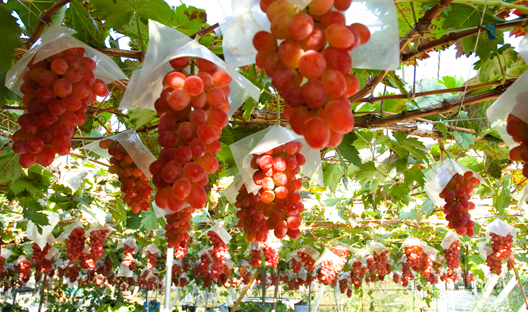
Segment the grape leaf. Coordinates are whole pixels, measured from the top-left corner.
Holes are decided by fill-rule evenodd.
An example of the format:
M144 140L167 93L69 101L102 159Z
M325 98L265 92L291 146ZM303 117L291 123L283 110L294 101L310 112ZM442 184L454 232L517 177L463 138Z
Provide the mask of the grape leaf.
M26 1L13 0L9 0L5 6L8 9L16 11L16 12L20 19L23 24L24 31L28 36L33 33L39 21L39 18L42 13L42 11L46 10L57 1L52 0ZM64 7L53 14L52 21L56 24L61 24L66 8ZM2 25L4 22L6 18L2 18ZM15 33L19 41L18 33Z
M413 220L417 212L416 209L409 206L407 206L400 210L399 217L402 220L408 219Z
M434 209L434 205L432 201L429 199L427 199L424 203L422 207L421 206L421 211L422 213L427 215L428 216L432 213Z
M14 181L20 177L23 172L22 168L19 163L18 160L20 156L13 152L7 154L0 157L0 183L6 183Z
M502 76L501 66L505 72L507 68L508 68L514 65L518 58L518 54L514 51L512 47L509 47L500 51L503 52L497 55L495 54L489 58L479 60L475 64L475 69L479 70L480 73L479 78L481 82L485 82L497 80Z
M135 108L137 109L133 109L129 110L129 112L130 122L136 126L136 128L139 128L148 123L152 121L157 115L156 111L148 109L147 109Z
M399 145L399 148L396 149L398 154L402 157L408 156L402 151L406 151L418 159L426 160L425 154L427 151L424 145L421 141L416 138L409 137L403 132L399 131L394 134L394 137Z
M341 179L345 173L343 168L339 165L335 164L331 164L323 173L323 176L325 185L334 193L337 187L337 186L341 181Z
M147 211L142 211L141 214L142 218L140 224L140 229L142 229L148 232L152 232L151 231L159 228L160 226L154 211L153 208L152 208Z
M474 145L474 136L468 133L456 131L454 131L454 137L457 142L465 149L469 149L469 148L473 143Z
M110 28L117 29L124 26L129 23L135 12L138 16L145 24L148 24L148 19L152 19L164 24L171 24L171 21L176 18L176 14L165 1L161 0L94 0L90 1L94 8L93 16L106 20L104 24L106 28Z
M360 183L364 184L371 180L378 172L375 165L373 161L364 164L360 166L360 170L356 173L355 177Z
M176 12L175 16L171 25L183 33L187 35L191 35L197 32L207 20L207 16L206 11L202 9L198 9L192 6L187 7L184 3L176 8Z
M425 177L423 171L417 166L413 166L404 172L404 185L408 187L412 186L414 181L415 182L420 186L424 186L425 182Z
M89 45L98 46L105 46L104 42L108 32L102 30L99 26L98 22L94 20L89 11L80 1L71 1L68 9L66 11L65 20L65 25L78 31L73 36Z
M0 20L2 21L0 24L0 31L3 35L2 40L2 47L0 50L0 69L9 69L12 65L12 61L15 54L15 48L22 48L23 46L20 37L21 30L17 23L16 19L11 14L11 10L7 8L7 6L2 4L0 7ZM2 95L4 89L4 85L2 82L2 89L0 95ZM5 80L5 73L1 72L3 73L1 80ZM7 97L1 96L5 98Z
M359 156L359 152L352 143L357 139L357 136L353 133L348 133L350 134L345 134L341 143L337 148L342 157L343 157L349 161L353 164L357 166L361 166L361 160Z
M34 198L23 197L18 200L23 209L23 214L25 219L32 221L41 231L41 226L45 226L49 224L48 216L42 212L45 208Z
M32 196L36 196L37 192L41 190L41 188L36 185L34 180L30 180L27 176L22 176L15 180L8 188L8 190L12 192L14 195L18 195L24 191L28 191Z

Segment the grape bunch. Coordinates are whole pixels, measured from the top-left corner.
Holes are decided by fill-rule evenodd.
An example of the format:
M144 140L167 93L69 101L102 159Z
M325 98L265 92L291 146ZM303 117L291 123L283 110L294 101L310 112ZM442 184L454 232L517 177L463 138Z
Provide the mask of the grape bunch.
M397 284L401 283L400 282L400 274L398 272L394 271L393 272L393 282Z
M217 279L224 273L225 269L225 263L224 259L226 258L229 248L226 243L222 240L216 232L212 231L208 231L207 235L209 236L210 241L213 247L208 251L212 259L212 265L210 269L210 274L209 274L212 279Z
M261 155L253 155L251 162L251 168L256 170L253 176L254 183L261 187L256 195L248 193L244 185L240 188L235 206L240 209L236 214L239 219L238 226L244 230L249 241L266 242L268 232L273 229L276 237L282 240L286 235L294 239L299 238L301 234L299 228L302 222L301 214L304 210L304 206L301 202L302 198L298 192L302 187L302 183L296 176L300 171L300 166L304 165L306 161L305 157L301 154L302 144L296 141L291 141L266 152Z
M337 255L339 259L335 259L331 258L322 260L320 263L320 267L317 272L317 277L320 282L330 286L335 280L337 276L344 268L347 262L347 258L349 253L347 249L337 248L333 252Z
M444 189L439 195L439 197L444 199L446 203L443 210L450 229L456 229L457 234L461 235L465 234L470 237L474 236L474 232L475 222L471 220L471 216L468 211L475 209L475 204L469 200L475 186L479 186L480 182L477 178L473 176L473 172L467 170L463 175L456 173L448 183Z
M370 40L370 33L367 27L358 23L347 26L344 15L340 11L348 10L351 1L316 0L310 3L306 14L286 0L260 0L260 7L271 23L271 32L259 31L253 38L253 44L257 52L256 63L272 80L273 85L286 102L284 113L289 120L292 128L296 133L303 135L310 146L315 149L339 146L343 136L354 128L354 120L348 98L356 93L359 87L358 79L350 73L352 66L352 59L348 52ZM279 45L278 40L282 41Z
M453 242L449 248L448 249L444 249L444 253L446 261L447 267L451 269L452 270L454 270L460 267L460 243L457 239L457 241Z
M86 120L87 104L94 103L97 96L105 96L109 93L106 84L101 80L95 78L93 71L96 67L96 61L84 56L85 48L71 48L48 57L38 62L31 61L28 65L29 70L24 73L23 80L20 90L23 95L22 102L27 110L25 114L19 117L18 122L21 128L13 136L13 151L20 155L19 162L22 167L28 168L37 163L43 166L50 166L56 155L68 155L71 147L70 140L74 134L74 127L83 125Z
M137 213L140 211L148 211L150 207L149 203L151 199L153 188L149 186L149 179L135 163L124 147L118 142L110 139L106 139L99 142L99 146L104 149L108 149L108 153L112 156L110 160L111 165L108 170L110 174L117 174L121 183L121 191L124 195L123 200L131 209L133 213Z
M510 159L513 161L524 162L522 173L525 177L528 177L528 134L528 124L524 121L516 116L510 113L507 118L507 124L506 129L508 134L512 137L514 141L520 144L510 150Z
M410 280L414 280L414 276L412 272L411 266L410 266L409 262L404 262L406 263L402 263L402 272L400 284L405 287L408 286L408 281Z
M377 271L377 276L379 280L384 280L385 275L388 275L390 272L390 265L387 261L389 250L385 250L379 254L378 255L375 251L373 254L373 259L374 259Z
M125 255L122 261L122 264L128 267L129 267L130 270L134 270L136 266L136 261L133 256L135 252L135 247L131 246L127 245L129 244L124 244L123 247L124 253Z
M491 272L497 275L500 275L502 271L502 261L507 260L511 254L511 250L513 241L513 236L510 234L504 237L496 234L492 232L490 234L492 245L492 253L487 256L486 263L490 269Z
M464 270L463 272L462 270L462 278L464 279L465 283L470 284L475 280L473 272Z
M302 265L302 259L301 261L297 261L294 256L293 258L292 256L291 261L291 268L293 273L299 273L301 271Z
M81 268L88 270L95 270L96 266L96 261L91 253L83 253L80 259L81 260L80 263Z
M418 246L414 245L416 246L406 246L405 253L405 254L407 258L407 262L408 267L416 271L420 271L420 267L421 267L424 255L422 246Z
M96 261L103 256L103 246L104 242L108 236L109 230L104 229L102 230L97 230L90 232L90 243L89 243L91 258L95 261Z
M350 279L351 281L354 285L355 289L359 289L361 287L362 281L367 273L368 269L367 267L363 267L363 263L357 260L352 263L352 267L350 273Z
M0 256L0 274L2 274L4 268L5 262L6 259L4 257Z
M315 268L315 259L313 259L310 255L303 251L298 251L297 254L300 258L300 259L307 271L313 271Z
M140 287L144 288L148 290L153 290L159 286L158 281L156 274L160 274L158 273L147 270L144 270L138 277L137 281Z
M155 103L156 111L160 117L158 143L163 147L158 160L151 163L150 170L153 175L153 183L158 189L155 198L156 203L160 208L169 209L175 212L181 211L188 203L192 208L199 209L205 207L207 199L205 188L209 180L208 175L216 172L219 166L218 161L214 155L220 151L221 146L218 140L222 133L222 128L226 126L229 120L227 113L230 107L228 96L230 92L229 84L232 79L227 73L221 70L213 63L197 57L194 61L200 72L194 76L189 74L184 70L190 63L190 57L182 57L171 60L170 63L174 70L166 75L164 81L164 88L160 96Z
M149 251L148 250L146 255L147 257L147 269L151 269L151 270L155 268L157 259L157 253L152 253Z
M16 271L19 272L19 285L28 282L31 276L31 265L29 261L25 258L24 258L19 261L19 262L15 267Z
M35 260L35 267L37 272L42 272L47 274L50 273L52 266L52 258L51 260L46 258L51 248L50 244L46 244L45 248L42 250L35 242L32 246L33 252L31 259Z
M372 256L368 256L366 259L367 266L369 274L369 277L366 277L365 280L366 282L370 282L372 283L376 281L376 264L373 257Z
M181 211L172 213L167 215L167 223L165 227L165 235L168 241L168 248L175 248L175 257L180 260L187 252L187 247L188 241L190 237L188 233L187 233L190 228L190 221L192 217L192 213L196 210L191 207L187 207Z
M447 271L443 273L440 277L441 280L446 282L450 280L455 284L457 284L458 283L460 278L458 274L454 271L450 269L447 269Z
M66 250L69 261L72 263L76 262L82 256L85 245L86 238L85 233L85 229L82 227L78 227L73 229L65 243Z
M188 240L183 240L185 241L181 241L178 246L174 247L174 257L177 259L181 259L187 254L188 250ZM183 267L185 272L188 272L188 263L187 266L184 262Z
M422 259L422 263L420 272L429 283L434 284L438 282L439 281L439 277L433 273L433 259L426 253L425 252Z
M265 260L265 265L272 268L276 268L279 262L279 251L280 247L275 244L265 244L263 248L264 252Z

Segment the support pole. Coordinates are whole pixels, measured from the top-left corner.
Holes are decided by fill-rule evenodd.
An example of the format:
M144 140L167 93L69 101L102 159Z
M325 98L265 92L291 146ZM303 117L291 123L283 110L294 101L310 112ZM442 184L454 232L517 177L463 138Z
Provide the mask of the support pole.
M243 290L240 295L236 302L234 304L230 311L231 312L235 312L238 307L240 303L251 286L257 277L261 270L260 267L253 275L251 279L244 289Z
M323 296L326 285L321 285L320 288L318 295L314 304L314 306L311 312L316 312L318 308L320 302Z
M40 300L39 305L38 312L41 312L42 307L44 299L44 290L46 287L47 278L48 274L44 274L43 279L42 286L41 284Z
M146 290L146 305L145 310L147 310L148 312L150 304L149 301L149 292L147 288Z
M167 251L166 269L165 286L164 310L164 311L169 312L170 310L170 297L171 293L172 275L172 265L174 252L173 248L168 248Z
M274 292L274 296L273 307L272 311L274 311L276 310L277 300L279 286L280 280L280 270L278 267L276 270L276 283Z
M263 261L262 276L262 312L267 312L265 311L266 299L266 268L264 263Z
M12 289L13 294L13 298L12 303L11 312L13 312L14 311L14 307L16 302L17 291L14 289Z
M525 304L525 308L526 306L528 309L528 300L525 292L522 283L521 279L520 279L513 260L514 259L512 255L511 258L508 260L510 264L513 269L518 283L522 293Z
M308 311L311 311L311 287L312 283L309 284L308 293L308 303L309 307Z

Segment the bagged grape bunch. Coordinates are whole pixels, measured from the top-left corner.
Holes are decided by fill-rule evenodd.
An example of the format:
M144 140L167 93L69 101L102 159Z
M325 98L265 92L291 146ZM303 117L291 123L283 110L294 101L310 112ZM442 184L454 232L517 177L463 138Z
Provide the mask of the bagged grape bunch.
M508 268L511 269L510 265L513 263L512 254L512 244L516 242L517 229L511 226L499 219L495 219L488 227L486 231L486 243L478 246L481 253L484 257L487 265L493 274L500 275L502 271L502 261L508 261ZM491 241L491 248L487 246Z
M253 39L253 45L258 52L256 56L256 65L265 70L266 75L270 77L273 85L286 102L284 113L289 120L292 128L296 133L304 136L308 144L315 149L322 149L326 147L336 147L341 143L343 135L354 128L354 118L351 111L351 104L348 98L356 93L359 87L359 83L356 77L350 74L353 63L349 51L368 42L370 35L369 28L357 22L347 26L343 12L348 9L350 3L335 3L331 1L311 1L306 11L300 11L292 4L285 0L261 1L261 8L266 14L271 24L271 33L264 31L257 32Z
M249 264L254 268L262 266L262 253L265 258L265 264L267 267L276 268L278 264L279 260L279 253L282 246L281 242L275 238L276 239L270 238L267 242L263 243L259 242L254 242L250 244L251 252L250 254L251 258Z
M343 263L343 259L335 253L328 249L325 249L316 263L315 266L320 266L316 270L318 281L326 285L329 285L336 280L338 274L342 272L343 269L346 264L346 259Z
M130 237L128 238L120 241L117 246L115 250L123 249L124 256L121 262L121 268L125 267L132 271L135 270L137 261L134 257L134 254L138 251L138 247L133 238ZM124 272L128 272L125 269Z
M95 104L98 96L105 97L109 93L107 84L114 81L127 78L115 63L107 56L72 37L75 31L62 26L52 25L13 67L6 75L6 86L14 92L22 97L22 103L28 111L17 119L21 128L13 136L13 151L20 155L19 162L21 166L27 168L37 163L43 166L50 166L56 155L68 155L71 148L70 141L74 134L74 128L84 124L86 120L86 113L90 104Z
M426 178L425 191L436 206L442 207L450 229L454 229L460 235L474 236L474 232L475 222L471 220L471 216L469 211L475 209L475 204L470 199L475 187L482 183L485 183L484 179L478 174L457 162L451 159L447 159L426 173Z
M156 267L157 257L160 255L161 251L153 244L149 244L144 248L142 252L142 256L143 258L147 258L147 266L146 268L150 270L154 269Z
M311 178L319 185L323 185L320 155L318 151L306 146L302 137L283 127L277 125L263 130L230 145L236 164L240 171L240 183L233 183L225 190L226 198L235 199L234 205L241 210L236 213L239 220L238 226L244 230L249 241L265 242L268 238L269 231L274 229L274 235L281 240L287 235L292 238L300 237L300 228L304 207L301 196L297 191L302 187L302 182L298 179L297 174L301 173Z
M2 274L6 260L12 255L12 251L8 249L4 248L2 249L0 249L0 274Z
M511 148L510 153L510 160L522 163L522 174L528 178L528 92L526 88L528 81L528 73L525 73L515 81L487 110L487 115L492 127L496 130L507 145ZM528 49L525 39L523 44L520 45L520 54L525 57Z
M137 213L140 211L148 211L150 208L150 203L153 189L150 185L149 177L151 176L149 167L156 159L144 144L138 134L134 130L123 132L95 142L85 145L84 149L90 151L108 159L111 165L108 170L111 174L117 174L121 185L121 191L124 195L123 202L130 207L133 213Z
M456 234L450 231L444 238L441 244L445 256L446 264L449 269L453 271L460 267L460 248L461 244Z
M134 73L119 108L154 108L159 116L158 142L162 149L158 159L151 164L149 168L156 191L155 202L158 207L169 210L165 232L170 248L180 248L185 251L189 238L190 216L195 210L205 208L207 201L207 194L205 188L209 181L208 174L216 173L219 164L215 155L222 149L218 139L222 133L222 128L228 124L230 114L248 97L248 93L258 100L258 89L234 70L227 69L224 62L205 47L181 33L169 27L149 21L149 45L142 69Z
M367 245L367 249L372 256L372 260L377 274L374 274L374 270L370 271L372 267L370 263L367 263L370 273L372 282L375 282L376 278L382 282L387 274L388 275L391 271L391 266L388 260L390 260L390 253L389 249L385 247L382 243L378 242L370 241Z

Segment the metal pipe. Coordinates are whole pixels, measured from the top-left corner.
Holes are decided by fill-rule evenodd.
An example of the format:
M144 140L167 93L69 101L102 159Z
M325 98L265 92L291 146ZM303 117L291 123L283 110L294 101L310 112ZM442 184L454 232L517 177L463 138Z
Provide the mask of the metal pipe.
M172 274L172 265L174 252L173 248L168 248L167 250L166 267L165 288L164 309L165 312L169 312L170 310L170 296L171 292Z

